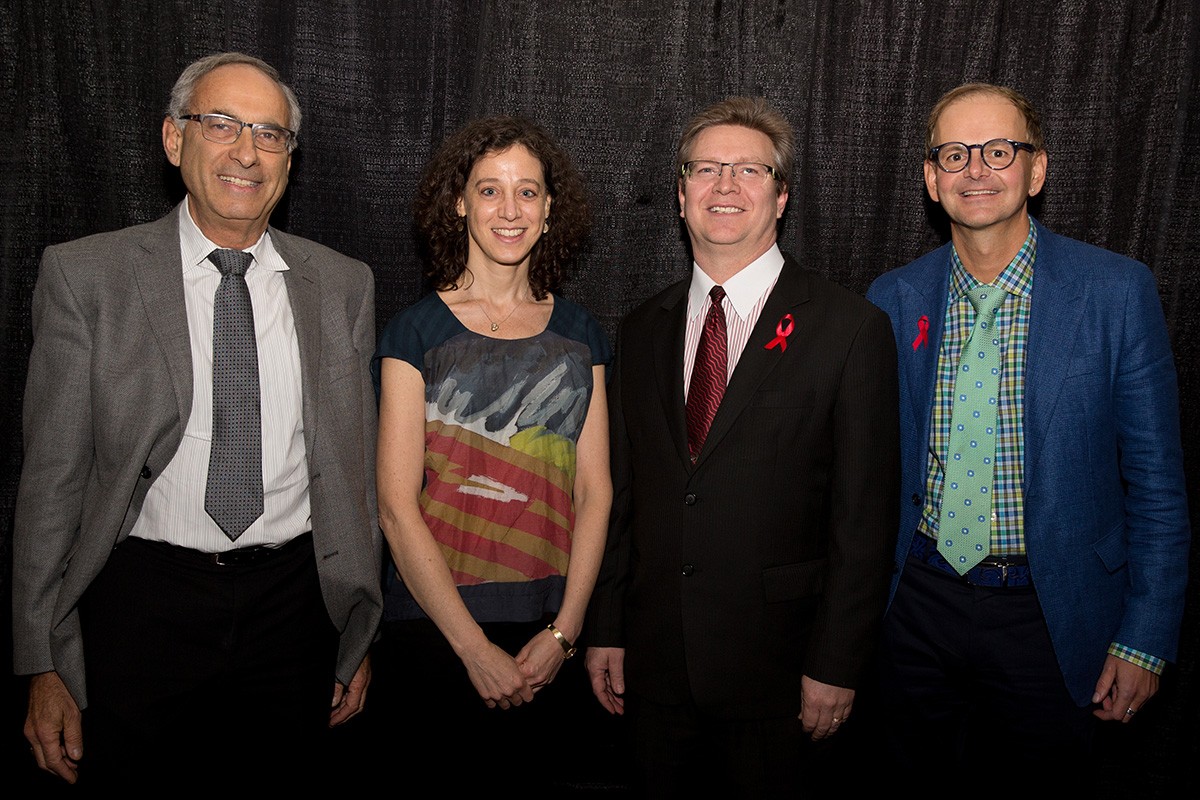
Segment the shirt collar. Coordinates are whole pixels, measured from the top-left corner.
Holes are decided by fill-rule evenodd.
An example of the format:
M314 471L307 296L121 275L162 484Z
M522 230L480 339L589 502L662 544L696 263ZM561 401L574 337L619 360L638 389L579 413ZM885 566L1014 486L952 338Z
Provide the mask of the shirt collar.
M774 284L782 270L784 261L781 251L776 243L723 284L727 297L739 318L744 319L749 315L758 301ZM688 318L693 319L704 307L704 301L715 283L697 264L693 263L692 276L688 296Z
M218 270L208 259L209 254L220 246L207 238L196 224L189 211L189 197L185 195L179 215L179 224L182 258L185 272L196 268ZM243 250L254 255L254 261L248 269L252 270L258 267L272 271L285 271L289 268L272 245L269 227L254 245Z
M1026 239L1010 262L1000 273L991 284L1017 296L1027 296L1031 292L1037 241L1037 229L1030 217L1029 232ZM950 286L952 299L955 300L981 283L966 270L953 243L951 249L952 258L951 279Z

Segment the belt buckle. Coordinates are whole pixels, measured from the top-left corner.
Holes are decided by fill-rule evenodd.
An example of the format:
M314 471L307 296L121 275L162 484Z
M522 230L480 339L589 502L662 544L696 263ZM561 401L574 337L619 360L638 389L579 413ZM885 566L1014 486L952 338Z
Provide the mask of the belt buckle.
M1008 588L1010 585L1010 579L1017 579L1016 568L1022 565L1012 563L1007 557L1000 557L998 558L982 560L977 567L982 570L997 570L998 574L998 582L994 585L998 588ZM993 585L988 583L983 583L982 585Z
M993 586L996 588L1007 588L1008 584L1008 571L1009 565L1006 559L985 559L978 565L981 577L987 575L992 570L997 570L997 573L990 573L995 576L998 572L998 579L993 584L989 581L982 581L980 585L987 586Z
M257 561L263 552L263 548L256 546L245 548L236 548L212 554L212 564L223 567L229 567L249 564Z

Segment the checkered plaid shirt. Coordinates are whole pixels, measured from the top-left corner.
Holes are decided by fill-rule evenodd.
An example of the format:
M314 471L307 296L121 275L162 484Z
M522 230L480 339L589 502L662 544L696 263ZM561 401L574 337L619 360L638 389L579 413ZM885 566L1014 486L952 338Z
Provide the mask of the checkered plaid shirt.
M1024 450L1023 431L1024 369L1037 232L1031 222L1029 235L1015 256L992 284L1006 290L1007 296L996 313L996 328L1001 340L1001 366L993 491L993 512L990 553L995 556L1024 554L1023 503L1022 493ZM961 352L974 324L975 312L966 292L981 284L964 267L956 250L952 247L952 264L948 300L938 364L938 376L931 413L931 438L927 464L926 499L920 531L936 539L938 534L944 475L951 422L952 395Z

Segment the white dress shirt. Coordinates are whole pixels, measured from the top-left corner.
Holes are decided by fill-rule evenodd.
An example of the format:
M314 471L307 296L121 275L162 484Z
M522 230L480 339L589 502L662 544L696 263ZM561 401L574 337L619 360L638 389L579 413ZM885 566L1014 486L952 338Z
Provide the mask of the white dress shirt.
M728 353L727 380L731 377L742 352L783 267L784 259L778 245L774 245L763 254L721 285L726 293L722 306L726 316ZM694 262L688 300L684 371L685 400L689 387L697 349L705 318L711 303L709 293L716 283Z
M303 432L301 376L298 342L283 273L289 268L271 244L269 229L248 251L255 257L245 275L252 302L259 359L259 375L263 432L262 452L264 513L233 543L203 509L212 431L212 335L215 294L221 274L207 256L218 247L204 236L191 217L186 197L180 217L180 251L191 352L193 383L192 409L178 451L150 488L131 535L150 540L163 541L205 552L215 552L256 545L279 545L311 529L308 476Z

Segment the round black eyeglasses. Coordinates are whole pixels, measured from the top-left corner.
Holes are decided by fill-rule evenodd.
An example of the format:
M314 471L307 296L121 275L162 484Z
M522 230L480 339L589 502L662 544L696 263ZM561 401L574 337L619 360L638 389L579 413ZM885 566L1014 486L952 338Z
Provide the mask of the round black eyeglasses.
M947 142L932 148L927 158L947 173L961 172L969 166L972 150L978 149L983 164L990 169L998 171L1008 168L1014 162L1019 151L1024 150L1032 153L1037 151L1031 144L1003 138L996 138L982 144L967 144L960 142Z

